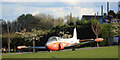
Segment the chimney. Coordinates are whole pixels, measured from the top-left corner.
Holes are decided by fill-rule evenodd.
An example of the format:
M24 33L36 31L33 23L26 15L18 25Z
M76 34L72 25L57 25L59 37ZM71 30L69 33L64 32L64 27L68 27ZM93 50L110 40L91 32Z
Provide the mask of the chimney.
M118 11L120 11L120 0L118 3Z
M97 11L97 17L99 13Z
M101 16L103 16L103 6L101 6Z
M107 14L109 11L109 2L107 2Z

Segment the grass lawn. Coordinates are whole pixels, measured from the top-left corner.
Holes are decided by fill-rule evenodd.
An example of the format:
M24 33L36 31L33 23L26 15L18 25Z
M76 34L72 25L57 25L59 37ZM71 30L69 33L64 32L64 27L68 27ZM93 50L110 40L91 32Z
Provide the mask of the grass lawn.
M56 58L118 58L118 46L111 46L109 47L105 47L90 49L82 49L73 51L67 50L69 51L63 51L51 52L47 52L43 53L45 52L40 53L36 53L26 54L20 54L8 55L4 55L1 57L6 58L53 58L53 56Z

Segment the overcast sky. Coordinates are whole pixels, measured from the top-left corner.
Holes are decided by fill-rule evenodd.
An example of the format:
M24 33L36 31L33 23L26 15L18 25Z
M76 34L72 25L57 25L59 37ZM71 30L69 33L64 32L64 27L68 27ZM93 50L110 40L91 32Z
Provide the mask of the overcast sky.
M81 19L82 15L93 15L97 12L98 12L100 16L101 10L100 8L102 4L104 8L104 14L106 11L106 2L13 2L5 1L1 3L0 3L2 7L1 9L0 7L0 12L2 13L2 17L0 19L8 20L12 20L10 21L17 19L17 17L21 15L21 14L25 14L29 13L34 15L36 14L43 13L52 15L56 18L59 17L63 17L71 13L72 13L73 16L78 17L78 15ZM110 9L115 11L116 13L118 10L118 2L110 2Z

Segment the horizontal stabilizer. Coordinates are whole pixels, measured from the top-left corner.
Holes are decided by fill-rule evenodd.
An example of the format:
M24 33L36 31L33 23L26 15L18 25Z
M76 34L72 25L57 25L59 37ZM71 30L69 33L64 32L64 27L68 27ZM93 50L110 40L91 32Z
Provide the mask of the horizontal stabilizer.
M86 39L82 40L79 40L80 42L85 41L94 41L94 39Z

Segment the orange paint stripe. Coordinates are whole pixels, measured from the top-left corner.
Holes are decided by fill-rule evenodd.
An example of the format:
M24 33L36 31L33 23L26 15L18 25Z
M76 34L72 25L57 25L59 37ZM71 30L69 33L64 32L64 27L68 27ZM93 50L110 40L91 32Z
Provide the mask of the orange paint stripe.
M63 43L67 45L70 45L70 43L62 42L55 42L57 43L52 43L48 45L56 44Z

